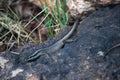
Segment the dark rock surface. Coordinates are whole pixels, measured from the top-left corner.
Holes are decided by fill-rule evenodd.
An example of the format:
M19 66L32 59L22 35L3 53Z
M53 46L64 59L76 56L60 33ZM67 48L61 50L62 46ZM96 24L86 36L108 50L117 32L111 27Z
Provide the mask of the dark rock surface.
M49 54L51 58L49 58L45 55L40 57L40 58L35 61L29 63L24 61L28 56L38 49L41 48L45 47L53 43L56 40L49 40L41 44L37 45L31 45L31 44L18 49L13 52L10 52L10 51L0 54L0 80L119 80L120 78L120 47L118 47L114 49L105 56L104 57L104 53L108 51L111 47L119 43L120 43L120 7L118 4L118 6L102 8L94 12L83 20L84 21L81 21L71 38L73 39L77 39L77 41L75 42L70 43L66 43L64 47L56 52L51 54Z

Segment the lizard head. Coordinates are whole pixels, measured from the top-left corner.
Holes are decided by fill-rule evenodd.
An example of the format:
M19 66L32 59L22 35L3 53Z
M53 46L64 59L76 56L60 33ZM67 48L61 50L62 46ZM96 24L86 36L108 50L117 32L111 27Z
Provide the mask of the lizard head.
M29 62L34 61L40 57L38 56L40 56L46 53L44 51L40 49L40 50L35 51L33 54L28 57L25 61Z

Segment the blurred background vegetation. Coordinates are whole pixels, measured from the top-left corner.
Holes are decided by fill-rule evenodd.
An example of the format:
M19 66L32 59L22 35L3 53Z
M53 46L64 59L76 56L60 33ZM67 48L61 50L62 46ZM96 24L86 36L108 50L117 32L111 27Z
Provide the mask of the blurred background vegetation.
M38 2L41 4L33 4L36 2L31 2L28 0L0 0L0 49L1 47L0 52L7 50L11 50L19 47L20 46L24 45L30 42L37 43L47 40L47 38L52 37L60 30L60 28L68 24L68 16L66 4L66 0L55 0L53 3L52 1L54 0L51 0L51 2L46 2L49 0L37 0L40 1L44 1L44 3L42 2Z

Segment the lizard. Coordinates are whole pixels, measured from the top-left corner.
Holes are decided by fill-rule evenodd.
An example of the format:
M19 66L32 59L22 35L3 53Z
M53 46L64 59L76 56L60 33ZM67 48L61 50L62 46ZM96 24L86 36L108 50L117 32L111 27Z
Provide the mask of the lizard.
M30 61L36 60L35 59L39 58L39 56L46 54L53 53L60 49L65 43L66 40L71 36L75 29L79 21L78 18L74 23L72 29L62 38L56 42L52 45L48 47L40 49L39 49L36 51L25 60L29 62Z

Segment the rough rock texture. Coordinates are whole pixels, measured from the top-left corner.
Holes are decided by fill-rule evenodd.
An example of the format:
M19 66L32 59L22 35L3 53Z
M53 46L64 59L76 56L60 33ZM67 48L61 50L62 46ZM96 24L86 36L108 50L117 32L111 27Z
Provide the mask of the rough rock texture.
M84 16L81 14L84 14L88 12L90 12L96 9L101 8L101 6L106 6L111 4L112 5L116 4L120 4L120 0L66 0L67 3L66 4L72 16L76 17L80 17L80 18Z
M52 58L48 58L46 55L42 56L38 59L32 62L25 62L25 59L31 54L38 49L41 48L45 47L53 43L56 40L49 40L41 44L37 45L31 45L31 44L16 50L14 52L10 52L10 51L0 54L0 80L119 80L120 78L120 47L118 47L114 49L105 56L104 52L108 51L109 49L110 48L116 44L120 43L120 6L116 6L112 7L108 7L100 9L94 12L83 20L84 21L81 21L71 38L73 39L77 39L77 41L75 42L70 43L66 43L64 47L56 52L48 55ZM66 27L65 30L69 31Z
M117 4L120 4L120 0L62 0L63 2L66 1L66 5L68 8L69 13L70 11L71 16L82 18L84 16L81 14L84 14L88 12L90 12L99 8L101 8L101 6L105 6ZM31 2L36 5L40 7L43 7L41 6L45 5L45 1L43 0L29 0L29 2ZM56 0L50 0L46 0L47 3L51 11L51 7L55 7L55 4ZM58 1L60 0L57 0ZM44 5L41 5L42 4Z

